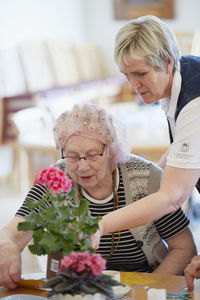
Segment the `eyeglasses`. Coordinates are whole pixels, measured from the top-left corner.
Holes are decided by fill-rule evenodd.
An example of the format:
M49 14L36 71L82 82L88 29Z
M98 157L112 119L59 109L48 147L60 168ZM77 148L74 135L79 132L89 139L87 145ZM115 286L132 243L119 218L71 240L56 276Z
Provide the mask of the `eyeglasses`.
M106 146L104 143L101 153L97 154L89 154L85 156L82 157L78 156L65 156L64 158L63 152L63 148L62 151L62 157L63 159L66 158L68 163L72 163L73 164L78 163L81 159L86 160L88 160L90 162L94 162L98 161L98 159L102 156L103 156Z

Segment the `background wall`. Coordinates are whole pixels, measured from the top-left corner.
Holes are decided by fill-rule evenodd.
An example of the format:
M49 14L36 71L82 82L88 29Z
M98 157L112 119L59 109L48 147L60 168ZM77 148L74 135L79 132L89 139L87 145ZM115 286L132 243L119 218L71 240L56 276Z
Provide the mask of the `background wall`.
M17 43L23 40L32 39L42 39L57 36L61 36L65 35L70 37L76 42L93 41L99 43L102 47L107 56L107 60L113 73L116 73L117 71L112 58L114 43L114 38L120 27L128 21L126 20L115 20L113 14L112 0L36 0L0 0L0 45ZM200 17L199 19L200 4L200 0L174 0L175 6L175 18L172 20L165 20L174 30L193 30L200 26Z
M112 67L116 72L116 69L113 63L113 59L112 57L114 45L114 39L117 32L128 20L115 20L113 15L113 11L112 0L86 0L85 12L84 13L87 18L87 23L85 23L85 35L88 40L94 40L102 45L107 55L108 60L112 63ZM174 0L175 6L175 18L171 20L165 20L171 27L172 29L177 30L189 31L200 27L200 20L199 16L200 6L200 0Z

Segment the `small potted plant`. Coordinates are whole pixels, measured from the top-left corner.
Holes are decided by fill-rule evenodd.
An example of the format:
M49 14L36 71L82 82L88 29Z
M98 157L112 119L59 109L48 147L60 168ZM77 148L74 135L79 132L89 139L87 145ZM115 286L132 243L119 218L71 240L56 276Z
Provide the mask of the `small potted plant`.
M100 254L93 254L91 255L86 251L82 253L78 253L72 252L69 256L65 256L61 261L59 271L56 276L48 280L42 287L50 289L47 295L49 297L53 296L59 300L103 300L106 296L110 297L114 297L112 286L125 285L115 280L110 276L102 273L106 265L106 261L102 258Z
M100 217L92 217L88 209L89 203L86 199L81 198L78 204L74 204L73 200L75 197L75 190L72 186L72 181L67 177L65 173L56 166L52 166L37 173L34 184L40 184L46 187L46 192L40 201L34 201L30 199L26 198L26 204L31 213L25 217L25 221L18 224L18 231L33 231L33 244L28 246L31 253L38 255L44 255L48 254L47 273L47 278L55 275L58 270L60 257L69 255L72 251L81 252L88 251L92 253L94 252L89 239L89 236L97 231Z

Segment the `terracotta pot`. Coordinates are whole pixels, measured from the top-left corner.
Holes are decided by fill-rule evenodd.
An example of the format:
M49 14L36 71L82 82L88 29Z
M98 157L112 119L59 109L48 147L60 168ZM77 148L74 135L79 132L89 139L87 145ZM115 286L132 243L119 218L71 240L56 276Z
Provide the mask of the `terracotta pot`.
M60 251L58 252L57 252L53 254L49 254L48 256L47 263L46 278L48 279L53 277L56 276L57 273L60 265L60 261L63 257L62 252Z

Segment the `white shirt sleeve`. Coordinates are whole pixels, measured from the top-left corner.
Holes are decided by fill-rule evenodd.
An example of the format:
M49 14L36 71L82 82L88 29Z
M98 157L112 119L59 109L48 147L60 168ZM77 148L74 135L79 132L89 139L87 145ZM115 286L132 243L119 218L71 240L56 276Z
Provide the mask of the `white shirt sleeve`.
M167 159L167 165L181 168L194 169L200 169L200 96L194 100L190 101L187 105L186 104L179 114L176 121L176 126L174 134L174 142L171 144L169 153Z

